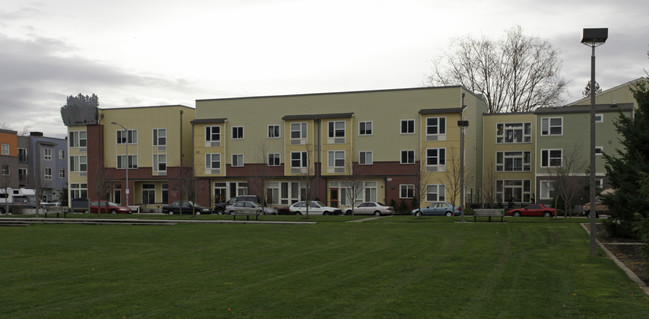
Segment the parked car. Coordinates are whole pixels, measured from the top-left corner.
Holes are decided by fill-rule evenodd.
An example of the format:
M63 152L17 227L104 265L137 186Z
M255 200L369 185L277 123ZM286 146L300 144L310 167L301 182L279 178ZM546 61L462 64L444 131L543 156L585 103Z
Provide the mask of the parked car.
M162 213L169 214L192 214L194 211L199 214L211 214L212 212L210 209L196 204L191 201L176 201L171 204L162 206Z
M354 207L353 210L350 208L345 211L345 215L361 215L366 214L379 216L384 215L389 215L394 214L394 208L391 206L387 206L381 203L377 202L363 202Z
M605 204L604 205L598 197L595 202L596 212L596 218L599 218L599 214L602 213L608 213L609 209ZM588 216L589 216L591 208L591 203L589 202L583 205L583 215Z
M309 203L308 213L314 215L342 215L342 209L326 206L322 203L318 201L310 201ZM307 213L307 206L305 201L301 201L293 204L289 207L290 211L300 215Z
M130 208L118 204L113 202L101 201L100 202L94 201L96 202L91 202L90 207L90 213L99 213L122 214L127 214L131 213Z
M258 204L254 202L246 201L240 201L228 206L227 205L224 214L231 214L236 211L236 212L247 213L255 213L269 215L277 215L277 210L271 207L262 207Z
M225 211L226 207L240 201L248 201L256 203L260 203L259 197L255 195L241 195L229 199L228 201L219 203L215 203L215 205L213 211L218 214L223 214Z
M412 210L411 214L418 216L424 215L439 216L454 216L452 215L459 216L460 214L460 208L451 204L447 202L434 202L423 208L419 208Z
M506 212L506 216L513 216L517 217L524 216L535 216L552 217L556 216L556 210L553 208L549 208L542 204L531 204L523 208L511 209Z

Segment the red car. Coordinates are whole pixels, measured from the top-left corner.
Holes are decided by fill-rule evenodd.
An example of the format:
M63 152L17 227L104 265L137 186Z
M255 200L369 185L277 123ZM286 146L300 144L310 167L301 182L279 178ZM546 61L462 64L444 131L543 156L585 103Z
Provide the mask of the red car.
M100 213L121 214L127 214L131 213L129 207L121 206L113 202L100 201L102 202L92 202L90 205L90 213Z
M506 214L508 216L513 216L517 217L524 216L533 216L552 217L556 216L556 209L547 207L542 204L531 204L523 208L512 209L507 211Z

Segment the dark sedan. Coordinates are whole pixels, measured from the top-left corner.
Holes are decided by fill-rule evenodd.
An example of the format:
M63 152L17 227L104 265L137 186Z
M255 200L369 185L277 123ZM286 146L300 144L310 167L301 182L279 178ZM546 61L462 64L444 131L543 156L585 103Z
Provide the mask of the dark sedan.
M162 213L169 214L193 214L194 211L198 214L211 214L212 212L210 209L196 204L191 201L177 201L162 207Z

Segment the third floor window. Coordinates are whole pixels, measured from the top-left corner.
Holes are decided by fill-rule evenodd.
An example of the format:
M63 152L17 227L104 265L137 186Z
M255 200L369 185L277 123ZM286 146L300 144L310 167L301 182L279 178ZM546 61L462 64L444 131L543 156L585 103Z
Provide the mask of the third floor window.
M87 145L87 135L86 131L73 131L69 132L69 146L72 147L86 147Z
M137 144L137 130L129 130L127 131L123 130L119 130L121 131L117 131L117 144L127 144L125 143L132 144Z
M497 131L496 135L497 143L530 143L532 134L531 123L527 122L528 123L497 123Z
M153 145L156 146L165 146L166 144L166 129L162 128L158 129L153 129Z
M206 126L205 129L205 141L211 142L215 142L220 141L220 134L221 136L220 130L220 126Z

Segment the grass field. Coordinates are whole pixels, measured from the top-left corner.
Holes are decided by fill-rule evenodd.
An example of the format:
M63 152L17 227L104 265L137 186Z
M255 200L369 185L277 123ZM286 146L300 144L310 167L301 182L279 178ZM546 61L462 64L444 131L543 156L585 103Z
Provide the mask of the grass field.
M575 220L532 218L507 218L505 223L457 223L460 218L396 216L362 223L344 223L354 217L327 217L310 218L316 225L272 225L226 224L160 226L120 226L38 225L0 228L0 317L5 318L646 318L649 313L649 299L607 257L588 258L588 236ZM263 217L269 219L300 220L296 216Z

